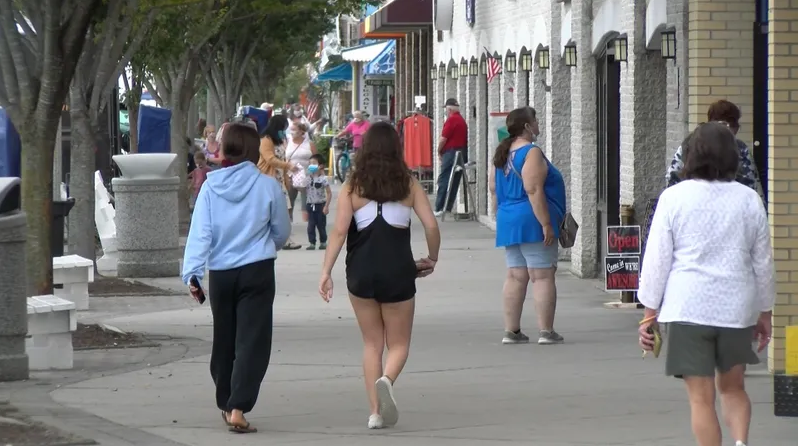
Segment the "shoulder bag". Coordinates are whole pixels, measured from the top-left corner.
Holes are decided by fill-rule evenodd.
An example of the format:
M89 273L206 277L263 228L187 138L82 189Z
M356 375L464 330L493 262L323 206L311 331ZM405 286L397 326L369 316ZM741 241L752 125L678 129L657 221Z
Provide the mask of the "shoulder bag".
M559 243L562 248L570 248L574 246L579 226L573 216L570 212L565 211L562 222L560 223L559 230ZM510 166L513 171L523 183L523 178L518 170L516 169L512 160L508 160ZM533 147L536 147L541 150L541 153L547 163L551 164L551 163L543 152L541 148L533 144Z

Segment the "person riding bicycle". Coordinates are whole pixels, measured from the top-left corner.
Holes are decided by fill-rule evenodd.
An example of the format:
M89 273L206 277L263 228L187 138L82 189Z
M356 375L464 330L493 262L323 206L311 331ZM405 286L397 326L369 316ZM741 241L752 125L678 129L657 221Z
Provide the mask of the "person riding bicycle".
M364 119L363 113L360 111L355 111L353 114L353 120L346 126L344 130L339 133L335 138L341 138L348 135L352 136L352 143L353 151L357 152L360 147L362 146L363 136L369 128L370 124L368 120Z

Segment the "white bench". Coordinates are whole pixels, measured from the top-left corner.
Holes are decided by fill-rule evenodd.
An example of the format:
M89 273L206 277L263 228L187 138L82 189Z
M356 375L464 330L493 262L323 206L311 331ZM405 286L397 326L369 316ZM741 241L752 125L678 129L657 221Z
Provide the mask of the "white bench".
M73 355L72 334L77 328L76 307L74 303L53 295L45 295L27 298L28 334L26 338L26 352L29 358L29 369L38 371L54 369L65 370L73 368Z
M94 282L94 265L91 260L75 255L58 257L53 258L53 281L54 285L61 285L64 289L57 289L53 292L58 296L73 302L80 311L89 309L89 298L88 283Z

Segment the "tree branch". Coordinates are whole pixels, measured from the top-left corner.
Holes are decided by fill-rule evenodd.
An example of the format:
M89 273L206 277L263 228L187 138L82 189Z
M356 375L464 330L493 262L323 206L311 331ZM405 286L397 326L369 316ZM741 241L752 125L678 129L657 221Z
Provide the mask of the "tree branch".
M164 102L161 96L157 91L150 80L145 77L141 80L148 91L159 106L164 107Z
M22 30L24 41L30 52L34 54L38 54L39 48L36 31L29 25L28 21L19 10L15 8L14 11L14 20Z
M14 19L14 13L15 7L10 0L0 0L0 26L5 38L3 39L6 43L3 49L9 52L3 55L3 62L5 66L4 73L10 79L4 79L4 81L11 81L12 89L16 90L16 95L20 105L32 104L35 98L34 85L32 78L33 73L27 63L27 59L24 54L22 40ZM12 69L15 74L13 77L9 76Z
M115 62L117 58L113 58L112 49L116 39L122 40L123 45L127 37L118 36L121 16L123 9L123 0L107 0L108 4L108 11L106 16L103 21L103 32L98 41L98 45L100 49L99 53L93 59L93 66L91 72L95 79L101 76L100 70L107 66L110 58ZM133 20L127 20L131 27ZM93 78L92 83L95 83Z
M104 102L108 100L108 93L117 84L119 75L123 72L133 56L141 46L155 18L156 14L156 10L151 10L137 31L132 40L129 39L132 29L132 21L130 18L122 19L131 22L121 35L116 35L110 56L107 61L108 65L107 68L101 67L97 73L91 101L92 106L96 109L102 108ZM138 0L131 0L129 8L138 8ZM126 51L123 46L128 43Z
M83 0L74 3L70 10L65 29L61 29L60 22L57 17L50 18L64 7L59 0L46 0L49 6L45 9L47 20L45 42L45 53L61 57L46 57L42 75L42 89L46 82L56 84L61 88L65 90L70 86L62 84L67 80L72 77L87 37L86 32L97 8L101 5L101 0ZM53 65L48 67L46 63L51 61ZM64 72L71 75L65 77ZM62 11L65 15L68 11ZM49 28L52 27L52 35Z
M254 55L257 45L250 45L249 49L245 55L240 67L239 68L239 73L238 77L235 81L235 87L238 95L243 91L245 78L248 71L248 67Z

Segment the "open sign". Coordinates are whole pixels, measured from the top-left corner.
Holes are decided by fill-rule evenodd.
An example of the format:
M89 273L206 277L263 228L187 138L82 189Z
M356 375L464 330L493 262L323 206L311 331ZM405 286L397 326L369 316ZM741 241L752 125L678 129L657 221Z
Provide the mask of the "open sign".
M641 254L641 228L639 225L633 226L607 226L607 255L637 255Z

